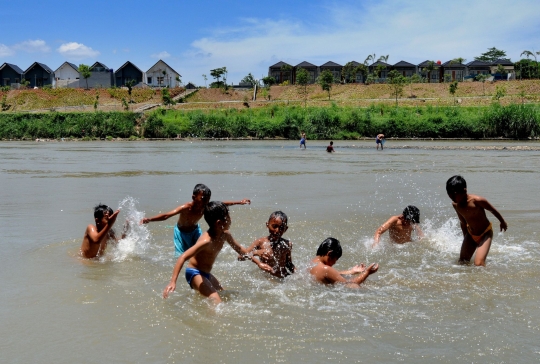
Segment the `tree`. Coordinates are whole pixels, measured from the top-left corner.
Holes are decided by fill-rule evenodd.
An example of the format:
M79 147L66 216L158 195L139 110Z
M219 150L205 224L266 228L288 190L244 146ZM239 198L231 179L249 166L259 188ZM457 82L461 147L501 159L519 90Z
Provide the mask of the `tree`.
M493 96L493 100L495 100L499 102L500 104L500 99L506 95L506 89L504 85L498 85L497 84L495 93Z
M90 68L89 66L84 64L80 64L78 68L78 71L83 78L85 79L86 83L86 89L88 89L88 79L91 75Z
M454 104L456 103L455 96L455 94L458 88L458 82L454 80L449 86L449 90L450 94L454 97Z
M353 62L347 62L342 69L342 77L345 83L351 83L355 81L356 79L356 68Z
M380 56L378 60L379 61L387 63L389 58L389 55L383 56L385 55L381 56Z
M178 82L178 85L182 84L181 83L181 77L180 76L176 76L175 80Z
M423 69L422 71L426 73L427 73L428 83L432 82L431 81L431 72L435 70L435 64L437 64L433 61L428 61L427 65Z
M125 82L125 86L128 88L129 102L129 103L133 103L132 98L132 91L133 87L136 83L136 80L134 79L130 79Z
M364 62L364 65L369 66L369 62L374 63L376 62L376 54L374 53L375 54L371 54L367 56Z
M498 64L496 69L496 73L500 74L503 79L506 77L507 72L505 68L500 64Z
M407 78L403 76L400 72L396 70L393 70L388 73L388 82L390 85L392 89L392 94L395 95L396 101L396 108L398 105L398 97L402 95L404 86L407 84Z
M266 88L270 88L272 85L276 84L276 82L275 78L271 76L266 76L268 77L264 77L260 80L262 80L263 84Z
M524 50L521 54L520 56L521 58L524 54L528 60L530 56L534 57L535 61L536 69L537 72L538 65L537 58L535 54L535 53L532 52L527 50ZM540 52L535 52L538 54L540 54ZM536 71L535 73L537 73Z
M202 74L202 76L205 82L205 89L207 86L207 82L206 84L207 80L207 75L206 74Z
M210 71L210 75L217 80L216 84L218 88L219 87L221 86L220 78L227 72L226 67L220 67L222 68L218 68L211 70Z
M257 83L257 81L251 73L248 74L248 75L243 78L240 82L246 84L250 84L254 87Z
M460 65L464 64L465 61L466 63L466 59L465 59L461 57L457 57L450 61L450 64L456 64Z
M161 90L162 94L162 100L164 105L169 106L174 105L175 103L175 102L170 95L169 89L165 88Z
M334 81L334 77L331 71L327 69L323 71L322 71L317 80L318 84L320 85L323 90L328 92L328 99L330 100L331 91L332 85Z
M304 107L308 106L307 105L307 97L308 95L307 86L309 82L309 74L307 70L303 68L299 67L296 72L296 84L298 85L300 94L304 99Z
M286 80L282 79L281 81L282 83L286 81L288 81L292 83L292 79L291 74L293 69L291 65L285 64L283 64L280 69L283 74L283 78L287 78Z
M478 81L482 82L483 86L483 94L485 97L485 83L488 77L487 75L483 74L479 74L474 78Z
M492 63L501 58L507 57L506 56L506 52L495 48L496 47L491 47L493 48L489 48L487 52L483 53L482 54L481 56L477 57L474 58L477 60Z

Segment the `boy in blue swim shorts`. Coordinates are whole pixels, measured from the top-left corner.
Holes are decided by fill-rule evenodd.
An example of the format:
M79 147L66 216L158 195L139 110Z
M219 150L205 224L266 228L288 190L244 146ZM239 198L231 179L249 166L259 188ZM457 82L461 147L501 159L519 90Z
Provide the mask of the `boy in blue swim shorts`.
M175 257L179 256L188 249L194 245L202 234L202 231L198 222L203 216L204 211L211 197L211 191L205 184L197 184L193 190L192 201L186 203L178 207L171 211L148 218L143 218L140 223L145 224L154 221L164 221L175 215L179 215L178 221L174 229L174 235ZM240 201L227 201L223 203L227 206L239 204L250 204L250 199L244 199Z
M222 249L225 242L229 244L238 254L243 255L248 254L247 249L238 244L229 231L231 224L231 220L227 206L222 202L213 201L208 203L204 213L205 220L208 224L209 228L199 239L196 244L180 255L176 262L170 282L163 291L163 297L167 298L169 294L176 289L176 281L185 262L189 260L185 273L186 279L191 288L196 290L216 303L220 303L221 299L218 292L222 290L220 282L210 273L217 256Z

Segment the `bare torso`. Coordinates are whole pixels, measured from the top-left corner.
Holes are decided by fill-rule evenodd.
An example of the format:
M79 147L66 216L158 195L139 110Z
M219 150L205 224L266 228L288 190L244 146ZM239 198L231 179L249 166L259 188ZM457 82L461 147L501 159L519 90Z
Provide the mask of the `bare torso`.
M204 214L204 206L200 207L196 206L193 202L189 202L181 207L177 224L180 231L188 233L192 231L197 227L198 223Z
M400 244L406 243L412 241L412 233L414 229L412 223L404 223L401 219L397 219L397 222L389 228L389 235L393 242Z
M267 237L259 240L259 243L253 251L253 255L258 256L261 262L270 266L275 272L273 275L281 278L290 275L286 267L291 264L290 262L291 246L289 241L282 238L277 242L271 242Z
M204 272L209 273L211 272L214 263L223 246L226 241L226 234L229 233L224 233L220 236L215 238L211 238L208 232L204 232L202 236L198 239L202 239L208 242L203 248L198 251L196 255L192 257L189 261L188 267L197 269Z
M91 229L98 230L94 225L89 225L85 232L80 250L81 254L85 258L94 258L99 257L103 255L107 246L108 241L114 238L114 233L111 229L99 242L99 244L92 244L88 235Z
M477 204L481 198L480 196L468 194L467 199L465 204L458 204L454 203L452 204L455 209L463 218L469 226L473 235L478 235L482 234L486 230L490 223L485 213L485 209Z

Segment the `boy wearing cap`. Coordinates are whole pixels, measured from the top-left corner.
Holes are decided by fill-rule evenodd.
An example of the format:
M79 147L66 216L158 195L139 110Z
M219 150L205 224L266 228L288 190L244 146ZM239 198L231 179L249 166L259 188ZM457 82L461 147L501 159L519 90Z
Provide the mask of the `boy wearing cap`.
M418 224L420 223L420 212L417 207L410 205L403 210L402 215L393 216L378 228L374 236L374 243L372 247L377 246L380 240L381 235L388 230L391 240L396 243L401 244L412 241L412 233L414 229L418 238L424 237L424 236Z

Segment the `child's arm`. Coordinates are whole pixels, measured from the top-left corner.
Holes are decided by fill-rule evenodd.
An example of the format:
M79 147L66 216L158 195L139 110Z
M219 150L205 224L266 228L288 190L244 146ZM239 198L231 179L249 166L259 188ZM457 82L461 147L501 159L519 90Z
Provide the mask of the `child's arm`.
M115 222L120 210L117 210L109 217L107 225L100 231L98 232L96 227L93 225L89 225L87 228L87 234L90 244L99 244L106 235L108 235L110 230Z
M239 201L224 201L223 203L227 206L237 205L241 205L250 204L251 203L250 199L243 199Z
M414 227L418 238L421 239L425 237L421 229L420 228L419 224L414 224Z
M175 215L179 214L186 208L186 204L180 206L173 210L166 213L159 214L155 216L148 218L142 218L139 224L146 224L150 222L157 221L162 221L166 220Z
M506 231L508 227L506 222L502 216L485 198L481 197L482 198L479 198L477 202L479 206L489 211L499 220L500 224L500 231Z
M373 274L374 273L378 270L379 266L378 264L373 263L366 268L360 275L350 280L349 282L354 284L355 285L359 285L365 281L369 275ZM352 286L355 287L356 289L356 286Z
M380 236L385 232L392 226L395 225L398 219L398 216L392 216L392 217L379 227L376 232L374 236L374 244L371 246L373 247L377 246L379 244Z
M197 242L196 244L187 250L177 259L170 282L166 287L163 292L163 298L167 298L169 294L175 290L178 277L184 263L191 258L196 255L198 251L211 241L207 240L209 239L205 239L203 235Z
M462 231L464 237L468 234L467 225L467 223L465 219L458 211L454 205L453 206L454 208L460 221L460 227Z
M348 270L338 272L342 275L352 275L360 273L363 273L366 269L365 265L362 262L362 264L354 266Z
M262 270L267 272L271 274L275 274L275 272L273 268L272 268L267 264L260 262L257 258L256 260L253 256L249 258L252 260L250 261L252 261Z
M243 261L247 259L251 259L253 255L252 252L260 246L260 243L266 238L258 238L260 239L256 239L246 250L246 253L238 256L238 260L239 260Z
M289 249L287 252L285 267L289 272L294 273L295 273L296 270L294 265L292 261L292 242L289 242L288 245Z
M243 256L247 254L248 253L247 249L240 245L232 236L229 231L225 231L223 234L225 239L230 246L239 254Z

